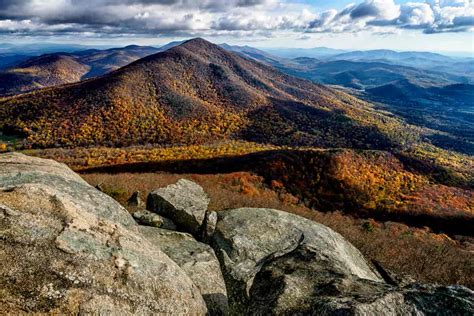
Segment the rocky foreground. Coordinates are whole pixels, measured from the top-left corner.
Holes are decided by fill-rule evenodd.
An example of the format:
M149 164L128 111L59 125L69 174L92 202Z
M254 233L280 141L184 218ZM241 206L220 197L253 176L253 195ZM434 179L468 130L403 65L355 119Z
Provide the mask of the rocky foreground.
M370 263L343 237L325 226L291 214L275 210L245 208L215 212L207 212L209 199L203 189L193 182L182 180L173 185L155 190L148 197L146 206L131 215L113 199L88 184L64 165L51 161L18 154L0 154L0 313L111 314L300 314L335 315L474 315L474 292L462 286L441 286L421 284L392 274L379 265ZM141 202L136 195L132 202L140 209Z

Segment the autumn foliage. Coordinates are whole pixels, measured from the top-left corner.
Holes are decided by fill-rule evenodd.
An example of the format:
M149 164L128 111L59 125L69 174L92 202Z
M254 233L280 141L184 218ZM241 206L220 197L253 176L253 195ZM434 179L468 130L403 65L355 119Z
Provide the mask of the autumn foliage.
M409 145L419 140L419 131L386 114L377 111L369 104L342 92L283 74L268 66L240 57L204 40L195 39L167 51L147 57L102 77L74 84L60 86L11 97L0 99L0 129L24 138L23 146L29 148L99 146L116 147L151 144L168 145L193 145L235 139L282 146L312 146L330 148L341 147L385 149Z

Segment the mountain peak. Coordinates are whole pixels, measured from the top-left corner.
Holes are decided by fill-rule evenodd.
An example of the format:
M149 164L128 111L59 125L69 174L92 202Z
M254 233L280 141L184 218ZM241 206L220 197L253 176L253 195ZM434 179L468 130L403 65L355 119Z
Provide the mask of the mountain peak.
M211 50L209 51L220 50L218 51L224 50L218 45L213 43L206 40L202 38L195 38L184 42L177 47L180 47L185 48L194 52L201 52Z
M196 38L185 41L176 46L169 49L169 52L180 54L191 54L199 56L199 58L213 60L220 60L224 56L228 56L229 52L222 48L218 45L201 38Z
M195 38L185 41L181 44L181 46L194 45L216 45L202 38L198 37L196 38Z
M134 49L141 48L141 46L134 44L126 46L125 45L124 49Z

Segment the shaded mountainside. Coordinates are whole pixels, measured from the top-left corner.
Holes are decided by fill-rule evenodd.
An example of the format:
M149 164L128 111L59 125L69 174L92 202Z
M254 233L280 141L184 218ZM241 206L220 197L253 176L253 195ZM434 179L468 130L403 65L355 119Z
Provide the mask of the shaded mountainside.
M143 143L174 144L192 144L232 138L283 145L296 145L330 147L389 148L412 141L418 137L416 133L401 127L400 122L372 109L371 105L342 92L283 74L268 66L240 57L202 39L194 39L161 53L149 56L102 77L76 84L47 89L0 100L0 126L5 131L25 136L27 145L39 147L65 146L112 145L116 146Z
M379 107L405 119L408 123L429 128L440 132L429 136L431 143L442 148L474 156L474 106L474 84L453 84L440 87L422 87L407 80L400 80L389 84L367 90L364 97L372 101L381 103Z
M90 66L91 68L89 72L85 74L83 78L89 78L99 76L112 71L129 64L139 59L152 54L156 53L161 50L154 47L131 45L123 48L116 48L105 50L101 50L82 55L79 59L83 63Z
M0 95L8 95L21 93L47 87L76 82L88 78L99 76L117 69L141 58L155 53L160 50L154 47L138 46L128 46L123 48L116 48L105 50L92 49L73 53L59 53L47 54L36 57L31 57L10 68L5 69L0 75Z

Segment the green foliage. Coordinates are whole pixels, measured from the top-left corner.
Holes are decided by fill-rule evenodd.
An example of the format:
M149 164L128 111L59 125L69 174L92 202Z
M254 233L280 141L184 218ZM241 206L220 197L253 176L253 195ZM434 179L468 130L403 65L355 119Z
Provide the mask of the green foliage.
M368 221L364 221L366 222L363 222L362 227L363 230L369 233L371 233L375 231L375 227L372 222Z

